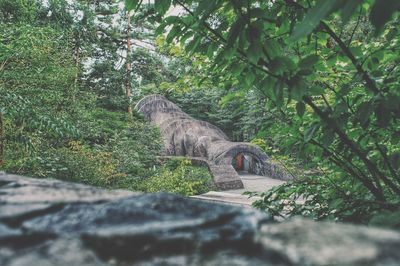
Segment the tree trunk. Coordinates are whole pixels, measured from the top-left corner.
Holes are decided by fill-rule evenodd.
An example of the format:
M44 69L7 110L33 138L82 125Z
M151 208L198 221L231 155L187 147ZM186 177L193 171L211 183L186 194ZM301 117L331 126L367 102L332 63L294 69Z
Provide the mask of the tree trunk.
M4 163L4 158L5 140L4 125L4 121L3 114L4 113L0 112L0 168Z
M126 96L128 100L128 105L127 112L132 115L131 100L132 93L131 84L131 78L130 80L131 74L131 57L130 59L131 53L131 41L130 37L131 29L131 21L129 12L127 12L127 35L126 39L127 45L126 64L125 63L126 75L126 85L125 83L126 91Z
M77 32L75 35L75 43L74 52L76 72L74 79L74 89L73 93L72 98L73 103L75 103L76 95L78 91L79 72L80 70L80 44L79 35Z

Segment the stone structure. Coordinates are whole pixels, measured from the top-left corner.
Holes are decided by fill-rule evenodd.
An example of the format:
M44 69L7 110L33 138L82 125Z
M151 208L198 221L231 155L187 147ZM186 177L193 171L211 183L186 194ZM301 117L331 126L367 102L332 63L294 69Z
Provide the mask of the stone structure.
M239 169L236 166L236 170L245 170L258 175L268 176L273 178L285 180L291 179L291 176L280 170L278 166L273 164L265 153L252 144L240 142L231 142L224 132L217 127L207 122L194 119L182 111L178 106L162 96L158 95L149 95L140 100L135 107L135 109L160 128L164 141L166 155L171 156L185 156L199 158L204 158L208 163L210 170L214 177L214 181L217 187L221 190L243 188L243 185L233 165L237 162L241 165Z
M126 191L108 191L79 184L45 179L34 179L0 173L0 266L64 266L83 265L87 266L124 265L203 265L208 266L217 265L226 266L275 265L279 266L290 265L379 265L384 266L397 265L400 260L400 233L395 231L336 223L318 222L300 219L278 223L273 222L266 214L253 209L213 203L162 193L141 195Z

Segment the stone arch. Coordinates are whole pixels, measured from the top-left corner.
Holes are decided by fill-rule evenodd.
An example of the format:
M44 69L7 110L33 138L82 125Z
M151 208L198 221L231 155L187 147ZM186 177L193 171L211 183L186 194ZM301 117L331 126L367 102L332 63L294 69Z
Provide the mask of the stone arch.
M269 166L268 163L270 161L268 156L257 148L256 146L246 143L237 143L233 145L229 145L226 150L222 152L214 158L213 162L218 165L225 165L229 164L232 165L232 163L238 155L248 156L250 161L249 163L253 165L250 166L249 172L260 175L267 175Z
M232 143L235 145L229 145L226 150L221 151L221 153L215 157L214 162L217 164L230 164L232 158L239 153L242 153L249 154L255 157L261 161L266 161L269 159L267 155L261 151L255 146L247 143Z

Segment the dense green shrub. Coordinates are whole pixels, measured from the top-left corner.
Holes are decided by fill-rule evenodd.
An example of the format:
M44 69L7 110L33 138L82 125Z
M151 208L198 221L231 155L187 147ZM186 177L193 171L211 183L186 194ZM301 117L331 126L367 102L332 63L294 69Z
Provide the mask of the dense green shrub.
M192 166L190 159L182 159L175 169L170 169L171 165L175 164L177 161L172 161L172 164L166 165L160 169L160 172L144 181L141 186L142 190L149 192L156 192L160 191L177 193L188 196L200 194L209 191L212 184L212 179L210 174L208 168L201 166Z
M137 120L133 122L128 130L121 132L112 138L109 139L108 146L113 153L113 159L119 166L120 171L133 175L146 175L142 170L150 168L157 164L156 157L160 155L162 150L162 141L159 129L151 125L147 122Z
M336 221L343 221L355 223L363 223L400 228L400 213L398 209L400 202L394 203L387 203L376 201L372 199L368 201L355 198L352 192L356 184L357 196L366 199L370 198L366 189L350 180L343 184L342 177L329 172L325 172L318 175L300 176L296 179L275 187L265 192L260 193L246 192L245 194L251 196L261 196L262 199L256 200L253 204L254 207L265 211L273 216L282 218L299 215L317 220L326 219ZM340 198L337 197L337 193L340 193ZM340 187L337 185L340 181Z
M110 152L96 150L76 141L71 141L68 146L56 149L50 149L46 151L46 157L41 157L40 160L43 171L43 177L50 177L70 181L81 182L87 184L105 186L110 185L115 179L124 177L123 173L117 171L117 167L112 160L112 153Z

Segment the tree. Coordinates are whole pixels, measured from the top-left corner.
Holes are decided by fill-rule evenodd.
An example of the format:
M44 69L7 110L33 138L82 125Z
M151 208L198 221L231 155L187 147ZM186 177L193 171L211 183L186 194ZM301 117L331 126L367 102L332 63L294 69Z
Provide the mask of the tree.
M131 16L128 11L126 14L127 19L126 40L126 60L125 64L126 74L126 80L125 84L126 90L126 96L128 100L128 105L127 112L132 115L131 99L132 95L131 80L131 69L132 71L131 62Z
M333 181L336 197L342 200L326 208L325 217L334 207L343 210L353 209L354 213L362 209L365 213L368 208L380 209L397 209L400 193L399 160L399 138L400 96L396 86L399 79L399 47L398 28L400 3L392 0L387 7L387 1L296 1L286 0L270 2L260 1L190 1L176 0L171 2L185 11L178 15L169 15L160 20L159 33L166 29L166 41L182 44L188 53L204 54L211 63L210 69L214 75L239 85L243 91L257 90L267 102L268 111L274 110L277 117L291 129L291 136L302 141L304 148L310 150L333 171L327 179ZM170 7L171 1L155 1L155 8L162 17ZM327 182L317 179L316 183ZM310 198L319 192L315 190ZM326 198L327 203L334 201Z
M4 156L4 143L5 139L4 128L4 122L3 113L1 109L0 111L0 166L2 166L4 162L3 158Z
M38 158L37 154L49 147L57 148L80 136L78 126L84 119L86 110L93 102L94 94L81 91L80 83L84 69L83 63L91 52L91 41L94 37L93 32L93 22L90 11L75 2L59 0L51 0L46 2L29 0L14 1L0 0L0 12L5 15L1 20L0 34L1 66L0 93L1 91L0 106L3 112L4 130L2 143L4 154L4 158L9 159L3 165L5 169L24 173L32 171L34 161Z

